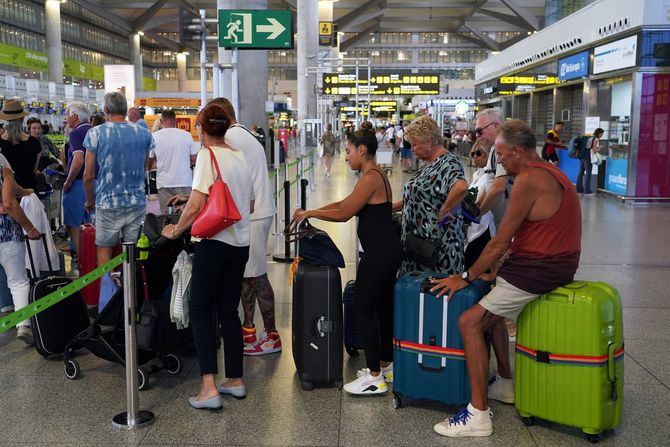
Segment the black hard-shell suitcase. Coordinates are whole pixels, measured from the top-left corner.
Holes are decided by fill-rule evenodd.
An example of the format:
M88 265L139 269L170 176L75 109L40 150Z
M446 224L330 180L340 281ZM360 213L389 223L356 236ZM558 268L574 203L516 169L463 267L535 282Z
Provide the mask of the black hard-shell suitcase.
M301 264L293 281L292 318L292 339L293 355L301 385L306 390L312 390L315 384L322 385L335 384L338 388L342 387L343 373L342 368L343 364L342 297L340 273L338 267L324 267Z
M69 297L32 317L31 322L35 347L38 353L45 357L57 357L62 355L69 342L78 334L83 331L89 326L90 322L85 305L80 294L77 292ZM31 265L31 288L28 303L32 303L62 287L73 282L68 278L55 275L50 260L46 239L43 235L44 246L46 253L46 257L51 275L45 278L39 278L35 271L33 258L29 242L26 243Z
M343 292L344 314L344 345L347 353L352 357L357 357L359 354L359 350L363 349L362 336L360 329L356 308L355 287L355 281L349 281L346 285Z

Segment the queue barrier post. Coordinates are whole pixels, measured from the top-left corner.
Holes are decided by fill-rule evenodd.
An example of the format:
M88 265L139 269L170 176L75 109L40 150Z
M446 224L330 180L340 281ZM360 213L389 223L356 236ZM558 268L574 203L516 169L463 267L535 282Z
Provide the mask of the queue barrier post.
M123 248L126 258L123 264L123 271L125 342L125 356L127 403L127 411L115 415L112 423L114 427L129 430L149 426L156 420L152 412L139 409L138 366L135 326L136 290L136 265L135 242L125 242Z

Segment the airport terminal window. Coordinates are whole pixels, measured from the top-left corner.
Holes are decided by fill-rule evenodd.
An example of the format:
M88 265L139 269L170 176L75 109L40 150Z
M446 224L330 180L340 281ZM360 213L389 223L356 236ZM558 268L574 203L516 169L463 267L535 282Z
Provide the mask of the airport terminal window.
M641 42L640 46L641 50L640 62L639 66L644 67L670 67L670 31L644 31L642 34Z

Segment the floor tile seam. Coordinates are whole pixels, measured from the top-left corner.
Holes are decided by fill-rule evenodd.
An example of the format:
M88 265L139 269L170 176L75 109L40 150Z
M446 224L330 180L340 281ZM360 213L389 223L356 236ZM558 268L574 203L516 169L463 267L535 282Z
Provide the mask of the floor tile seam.
M165 402L159 410L154 413L154 422L148 428L144 434L141 438L137 446L141 445L144 440L155 427L157 426L156 423L160 417L167 409L171 402L176 398L177 394L181 389L188 382L182 380L179 385L173 388L172 394ZM184 377L188 376L196 365L195 361L188 372L184 371Z
M658 383L659 384L664 387L670 391L670 386L661 380L652 372L648 369L639 361L628 352L627 353L626 351L625 356L630 358L631 359L636 363L645 371L655 379ZM624 374L624 386L625 384L625 372Z

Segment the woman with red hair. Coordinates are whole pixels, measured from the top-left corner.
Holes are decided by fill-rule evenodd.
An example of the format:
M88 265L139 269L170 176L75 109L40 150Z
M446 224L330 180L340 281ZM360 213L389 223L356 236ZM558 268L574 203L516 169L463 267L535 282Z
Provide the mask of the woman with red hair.
M241 216L240 220L211 237L196 241L193 262L189 313L197 351L202 382L199 394L189 399L191 406L197 409L218 410L222 408L221 394L229 394L239 399L246 397L246 390L243 380L243 351L241 323L237 311L240 301L242 279L249 253L250 235L250 214L253 209L253 189L251 173L243 153L225 145L225 135L232 122L223 108L215 104L209 104L198 113L196 125L203 147L199 152L194 170L192 192L177 224L165 226L163 235L171 239L176 238L189 229L207 202L210 189L216 179L211 154L215 156L222 180L226 183ZM220 324L223 332L223 340L226 381L217 386L217 328Z

